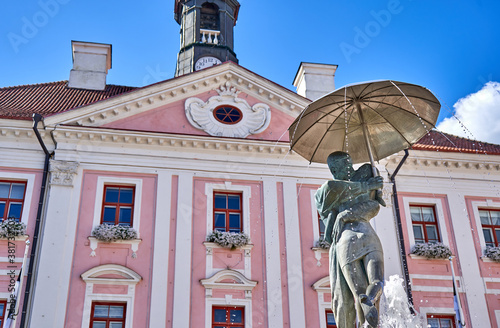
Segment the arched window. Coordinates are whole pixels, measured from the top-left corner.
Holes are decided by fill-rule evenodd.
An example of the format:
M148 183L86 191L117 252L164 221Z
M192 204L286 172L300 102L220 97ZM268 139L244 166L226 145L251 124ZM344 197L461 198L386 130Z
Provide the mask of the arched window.
M202 29L206 29L210 30L219 31L220 29L219 13L219 9L217 5L211 3L205 2L207 3L202 4L201 12L200 27Z

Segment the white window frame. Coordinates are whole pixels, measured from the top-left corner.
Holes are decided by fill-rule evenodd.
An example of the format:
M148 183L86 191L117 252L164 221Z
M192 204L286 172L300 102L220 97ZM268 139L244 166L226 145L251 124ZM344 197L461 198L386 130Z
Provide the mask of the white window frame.
M126 315L124 328L133 328L133 315L135 299L135 286L143 278L134 271L121 265L107 264L92 268L81 275L81 277L86 284L82 323L81 328L88 328L90 325L90 319L92 307L92 303L101 301L108 302L126 302ZM123 285L127 286L127 294L106 294L94 293L93 289L95 284L104 285ZM117 274L123 277L123 279L115 279L99 278L99 276L106 274Z
M331 302L324 302L324 293L331 293L329 276L326 276L313 284L312 288L317 292L318 300L319 316L320 328L327 328L326 315L326 310L331 310Z
M8 180L12 182L16 182L17 181L22 182L26 182L25 198L24 199L22 211L21 222L28 225L30 211L36 175L34 174L17 173L13 172L9 172L1 171L0 176L1 180Z
M410 248L414 248L412 247L415 246L415 238L413 232L413 226L411 218L410 207L414 205L417 206L419 205L432 206L434 207L437 218L436 218L440 235L441 243L449 247L450 247L444 211L441 199L437 198L419 197L413 197L403 196L403 206L406 219L407 229L408 234L409 238Z
M427 315L430 314L438 315L455 316L456 314L454 309L452 308L448 308L428 307L420 307L419 311L421 316L426 319L425 320L426 325L427 323Z
M225 182L224 184L206 183L205 188L205 194L207 198L207 233L210 234L213 230L213 212L214 200L213 196L215 191L228 192L242 192L242 215L243 223L242 232L248 235L251 240L250 217L250 206L251 190L251 186L241 185L237 185L230 182Z
M252 328L252 289L256 286L257 282L249 280L242 273L232 270L221 270L209 279L203 279L200 281L205 289L205 298L206 302L205 307L205 328L212 328L212 312L213 306L239 306L244 307L245 323L245 328ZM232 295L225 295L225 298L212 298L212 289L231 289L235 288L245 291L245 299L233 299ZM237 284L217 282L229 278L239 282Z
M490 199L486 199L485 201L472 201L471 204L475 221L477 231L478 231L479 238L481 250L481 254L484 254L486 247L486 243L484 237L481 220L479 214L479 208L482 208L490 210L500 210L500 203L494 201Z
M142 188L143 180L141 179L121 177L108 177L102 176L97 178L96 195L94 213L92 229L101 224L102 207L104 194L104 186L109 184L118 185L131 186L135 186L133 221L132 227L136 230L138 235L137 239L141 238L140 237L140 219L142 195Z
M310 191L311 203L311 214L313 230L314 237L315 243L315 245L318 240L319 242L320 235L318 217L318 212L316 206L315 199L315 195L317 191L318 190L312 190Z

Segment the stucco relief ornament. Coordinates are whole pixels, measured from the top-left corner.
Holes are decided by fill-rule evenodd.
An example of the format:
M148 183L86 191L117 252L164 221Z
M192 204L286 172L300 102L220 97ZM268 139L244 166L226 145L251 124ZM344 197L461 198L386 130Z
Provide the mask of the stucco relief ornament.
M51 174L50 181L50 185L70 186L74 185L73 184L73 177L77 172L78 162L63 161L54 160L50 160L50 166L49 170Z
M191 125L198 129L202 130L212 136L244 138L251 134L257 134L264 131L268 127L271 117L270 107L262 102L251 106L243 99L237 97L240 92L228 82L227 82L215 91L219 92L219 96L213 96L206 102L196 97L188 98L185 103L185 110L186 116ZM218 110L221 106L233 107L240 111L240 116L233 122L228 123L216 118L214 114L214 110Z

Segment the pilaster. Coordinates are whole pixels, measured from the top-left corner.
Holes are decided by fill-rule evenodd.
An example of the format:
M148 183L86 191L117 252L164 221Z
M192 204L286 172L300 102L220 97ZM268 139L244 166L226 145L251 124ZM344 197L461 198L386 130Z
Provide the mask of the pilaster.
M78 202L81 179L78 168L79 164L74 162L51 160L49 165L50 175L49 190L47 194L45 214L42 219L39 265L37 277L43 277L43 283L35 284L33 310L30 322L30 327L63 327L65 318L73 252L78 212Z

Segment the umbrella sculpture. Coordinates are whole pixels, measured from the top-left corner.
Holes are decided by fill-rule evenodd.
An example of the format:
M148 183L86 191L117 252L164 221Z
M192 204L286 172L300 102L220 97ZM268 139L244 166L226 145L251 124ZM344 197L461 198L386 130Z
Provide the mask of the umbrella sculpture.
M374 162L410 146L433 128L439 113L440 103L430 91L417 85L392 81L382 81L353 85L339 89L311 103L289 127L291 149L310 161L327 163L335 179L325 182L316 193L315 198L318 211L325 224L325 240L331 244L330 255L330 280L332 296L332 308L338 328L355 328L356 314L361 324L368 323L370 327L378 326L379 304L383 283L383 250L379 239L369 221L378 214L381 205L386 205L379 193L384 181L378 175ZM365 164L355 171L351 164L371 161L371 165Z
M311 162L326 163L327 156L334 151L343 151L348 152L354 163L372 162L379 160L399 151L408 148L434 127L438 117L440 107L440 103L428 89L414 84L392 81L378 81L347 86L330 93L310 104L297 118L292 124L289 129L291 148L300 155Z

